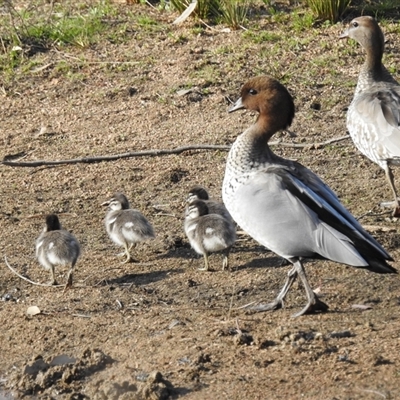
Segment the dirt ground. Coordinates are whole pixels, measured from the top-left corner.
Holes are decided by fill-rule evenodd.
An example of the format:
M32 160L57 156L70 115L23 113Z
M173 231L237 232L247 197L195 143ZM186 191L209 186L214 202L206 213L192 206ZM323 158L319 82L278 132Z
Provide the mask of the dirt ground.
M173 155L137 157L97 163L82 163L32 168L0 166L0 297L0 394L9 398L78 399L390 399L400 399L400 276L380 275L331 262L310 260L305 266L312 286L330 307L327 313L291 318L306 302L302 286L293 285L284 309L268 313L249 314L242 306L254 302L272 300L283 284L289 268L281 259L241 234L230 257L231 271L221 271L221 255L211 255L212 272L198 271L203 262L190 247L182 229L184 202L189 189L198 183L206 187L214 198L220 199L227 151L191 151ZM85 49L66 48L33 55L39 67L27 72L22 70L13 81L4 82L0 106L1 158L17 161L73 159L200 144L229 145L254 119L256 114L241 112L229 115L227 98L237 100L242 83L253 75L268 74L280 79L295 97L296 115L292 128L298 136L277 135L284 142L273 147L279 155L297 160L315 171L336 191L345 205L358 217L374 211L360 220L394 257L393 266L399 269L399 221L380 214L379 202L392 198L383 171L362 156L348 139L324 146L311 145L346 135L345 110L351 100L363 55L359 46L337 40L343 24L286 31L261 7L256 30L295 38L290 50L276 39L260 41L244 31L224 32L221 27L198 29L192 20L179 27L170 24L176 16L141 5L133 7L135 18L128 24L130 39L117 44L109 40ZM35 260L34 243L44 225L44 215L58 212L62 224L78 238L82 247L71 290L31 285L9 271L3 257L21 274L36 282L46 282L50 276ZM134 254L139 262L122 265L117 255L121 251L107 237L103 222L106 210L100 205L116 191L125 192L133 207L141 210L154 224L157 239L139 246ZM388 37L386 62L399 74L400 48L395 22L384 27ZM145 29L135 17L148 15L157 23ZM41 314L26 316L29 306L38 306ZM67 270L56 269L58 281L62 283Z

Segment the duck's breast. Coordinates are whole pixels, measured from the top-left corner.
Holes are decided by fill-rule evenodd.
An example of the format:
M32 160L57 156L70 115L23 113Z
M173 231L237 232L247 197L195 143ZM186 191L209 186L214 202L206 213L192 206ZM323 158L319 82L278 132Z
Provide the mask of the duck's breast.
M371 160L384 168L387 162L393 164L399 164L400 160L400 87L387 88L383 87L375 91L368 91L358 94L352 102L349 108L347 116L347 126L353 141L358 149Z

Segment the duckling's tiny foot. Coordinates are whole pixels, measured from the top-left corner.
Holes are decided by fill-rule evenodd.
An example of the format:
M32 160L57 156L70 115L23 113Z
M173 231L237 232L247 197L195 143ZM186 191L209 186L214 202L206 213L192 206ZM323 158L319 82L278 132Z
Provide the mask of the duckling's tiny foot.
M64 293L65 291L65 290L71 288L72 286L73 280L73 276L72 272L69 272L67 277L67 281L65 286L64 288Z
M310 302L299 312L292 315L293 318L301 316L307 314L326 312L329 308L329 307L326 303L322 302L319 298L315 296L315 299L311 302Z
M205 267L198 268L199 271L206 271L211 272L213 271L209 268Z
M282 308L283 308L283 301L278 299L277 299L273 301L274 302L263 304L259 304L254 306L250 306L246 308L247 310L257 312L262 312L276 310Z
M64 287L63 293L64 293L69 289L71 289L72 285L72 284L73 283L68 281Z

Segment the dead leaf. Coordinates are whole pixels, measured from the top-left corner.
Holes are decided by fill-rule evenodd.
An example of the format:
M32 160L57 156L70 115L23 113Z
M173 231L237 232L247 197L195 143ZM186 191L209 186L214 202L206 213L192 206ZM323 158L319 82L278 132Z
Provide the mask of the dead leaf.
M182 14L172 23L175 24L179 24L185 21L191 14L195 9L197 5L197 0L193 0L195 1L192 1Z

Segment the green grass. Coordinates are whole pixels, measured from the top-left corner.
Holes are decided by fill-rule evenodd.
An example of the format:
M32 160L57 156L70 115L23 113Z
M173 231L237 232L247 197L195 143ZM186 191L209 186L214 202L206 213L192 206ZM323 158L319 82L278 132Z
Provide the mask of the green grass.
M208 19L214 20L220 23L227 25L231 28L236 29L240 28L246 20L248 10L252 0L197 0L197 5L191 15L192 16L199 18L203 20ZM180 13L182 13L187 9L191 2L191 0L170 0L171 6Z
M248 30L243 33L244 37L249 39L254 43L259 44L265 42L277 42L281 40L281 35L276 33L263 30L262 31L258 31Z
M70 8L67 3L56 3L53 7L46 2L36 0L31 2L23 8L15 6L13 1L4 2L4 13L0 15L0 71L10 74L16 68L25 62L36 53L45 52L53 48L59 48L70 46L85 48L99 41L101 36L107 28L105 21L107 17L115 17L116 9L106 2L100 2L94 6Z
M296 32L300 32L308 30L312 27L314 23L314 19L312 14L310 12L302 13L294 12L292 16L292 23L293 27Z
M166 40L172 45L186 45L199 35L208 35L211 30L219 30L227 25L222 16L212 18L212 23L220 22L222 26L208 26L198 19L187 20L184 26L177 26L170 24L177 13L165 7L161 10L158 6L150 9L149 5L142 3L133 7L119 6L106 0L101 1L82 0L78 2L71 0L52 2L45 0L30 0L28 4L18 0L9 0L5 2L0 0L3 11L0 15L0 72L3 82L10 82L16 74L23 75L49 62L44 53L50 50L60 51L66 54L70 51L74 56L64 63L57 59L51 67L52 73L59 76L64 74L67 78L81 80L91 60L81 59L82 49L107 42L114 44L125 43L134 40L146 39L150 36L156 40ZM291 53L300 57L307 49L311 41L317 40L321 43L320 48L328 54L326 58L316 53L313 63L308 59L299 66L313 64L310 73L316 77L322 68L328 71L335 63L328 55L335 47L332 42L320 36L321 30L335 28L330 24L315 24L315 18L310 9L293 5L289 11L282 12L278 5L266 0L264 8L254 0L218 0L218 4L233 8L230 24L240 27L243 22L248 30L238 33L245 38L242 48L235 48L221 40L219 47L212 51L222 65L226 65L232 71L238 72L245 67L246 54L258 53L255 69L260 72L270 72L279 75L279 65L275 65L275 61L265 62L271 58L277 58L282 65ZM192 76L198 80L213 82L219 81L221 73L219 67L207 62L194 66ZM105 64L98 67L113 71L124 71L139 68L139 65L127 62L129 54L113 65L111 61L103 58ZM390 12L399 8L396 2L373 0L367 6ZM340 53L353 55L361 53L355 41L348 41L345 46L340 45ZM386 31L396 36L400 31L398 25L380 19L380 23ZM392 73L397 73L394 55L390 55L387 66ZM289 82L298 69L289 66L283 68L290 75L282 77ZM244 7L241 14L235 14L236 6ZM152 60L134 60L148 65ZM209 12L213 6L208 0L207 5ZM249 5L251 13L244 12ZM334 0L317 0L323 3ZM351 6L357 10L362 6ZM164 16L169 12L168 19Z
M196 8L192 14L197 17L202 19L206 19L210 17L214 17L218 15L220 8L220 0L198 0ZM191 0L170 0L171 5L173 9L177 10L179 13L183 13L191 3Z
M150 27L156 25L158 25L157 21L147 16L139 16L136 21L137 22L139 26L144 28L146 27Z
M21 42L29 44L33 43L39 45L46 46L50 46L54 44L59 46L68 45L73 45L83 47L87 47L96 41L96 36L104 30L102 21L96 15L84 16L81 15L68 18L62 18L49 24L44 21L32 26L27 26L19 37Z
M245 23L250 4L250 0L220 0L220 18L223 23L234 29L241 28Z
M61 8L62 4L58 4L59 10L49 9L47 13L42 11L39 7L31 7L18 11L10 5L6 8L10 17L9 32L5 39L14 44L36 44L44 47L54 45L73 45L85 47L95 42L100 34L105 30L104 17L115 15L115 10L106 3L84 10L81 12L77 11L72 15L68 10Z
M400 4L399 0L372 0L368 1L364 1L360 3L358 8L362 9L362 14L372 15L377 18L384 18L386 17L391 19L393 17L398 19L400 10Z
M329 21L333 23L337 22L339 19L349 7L351 0L306 0L307 5L310 7L315 17L319 20L325 21Z

